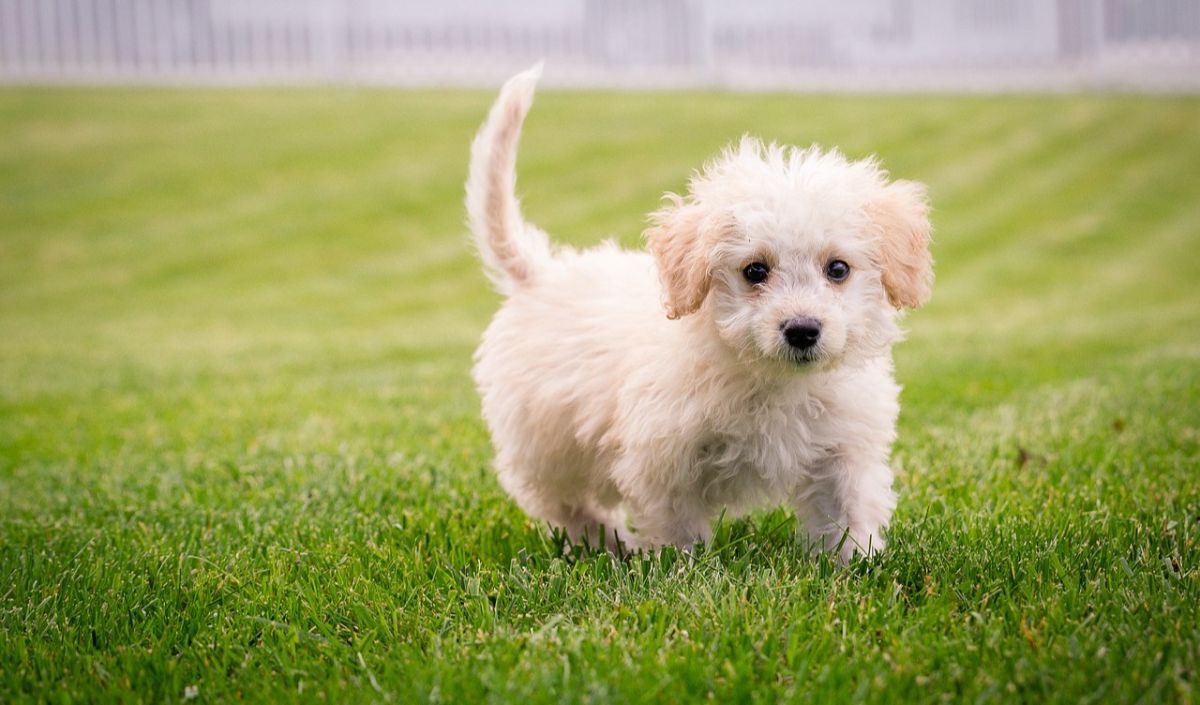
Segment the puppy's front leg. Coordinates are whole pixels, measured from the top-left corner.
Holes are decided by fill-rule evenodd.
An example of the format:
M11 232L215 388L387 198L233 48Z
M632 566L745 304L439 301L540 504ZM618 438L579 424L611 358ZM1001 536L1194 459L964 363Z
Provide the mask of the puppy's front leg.
M686 469L678 465L679 454L647 451L627 454L618 465L618 481L633 534L623 536L627 544L639 549L655 550L668 544L690 550L695 544L705 542L712 536L708 511L697 490L684 479L688 476Z
M632 502L630 517L635 532L635 541L640 548L655 550L668 544L689 551L697 544L707 542L711 537L711 527L709 519L700 504L682 496L656 498L651 501Z
M841 456L831 459L814 470L809 480L796 490L794 504L811 544L821 550L838 553L839 560L844 564L848 563L854 554L871 555L879 552L885 547L881 532L889 521L896 504L896 498L892 489L893 473L886 462L857 460L852 456Z

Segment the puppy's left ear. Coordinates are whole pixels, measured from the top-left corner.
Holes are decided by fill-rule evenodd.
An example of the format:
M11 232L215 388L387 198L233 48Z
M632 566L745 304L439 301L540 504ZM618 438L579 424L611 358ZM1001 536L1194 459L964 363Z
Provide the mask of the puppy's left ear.
M925 304L930 297L933 277L933 262L930 250L931 228L926 188L924 184L905 180L898 180L885 186L878 197L867 206L868 214L877 232L882 281L890 303L898 309L908 308L915 309Z

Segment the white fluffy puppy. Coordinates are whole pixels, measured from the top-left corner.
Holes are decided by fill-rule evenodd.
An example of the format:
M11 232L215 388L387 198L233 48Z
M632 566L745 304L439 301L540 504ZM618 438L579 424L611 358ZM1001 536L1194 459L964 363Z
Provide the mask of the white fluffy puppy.
M710 538L712 519L725 509L736 515L767 503L791 503L814 547L837 552L842 561L883 548L882 532L896 504L889 458L899 407L890 349L901 337L899 310L920 306L929 297L932 275L925 187L909 181L891 181L874 160L850 162L837 151L787 148L745 137L692 177L686 198L668 194L666 206L650 216L649 253L625 251L610 243L584 251L551 246L545 234L522 219L514 192L516 145L540 72L540 65L509 80L473 143L466 199L470 225L489 276L506 300L481 339L474 371L495 448L498 480L527 513L565 528L573 539L618 541L631 549L690 545Z

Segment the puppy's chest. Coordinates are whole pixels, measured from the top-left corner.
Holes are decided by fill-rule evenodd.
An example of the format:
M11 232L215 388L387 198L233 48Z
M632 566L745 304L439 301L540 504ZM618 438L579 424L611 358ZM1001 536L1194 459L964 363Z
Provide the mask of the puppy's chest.
M808 475L810 470L824 461L837 449L838 441L827 419L828 415L819 403L810 401L806 403L767 405L747 408L743 413L712 421L694 448L693 466L697 480L707 486L708 492L725 495L724 501L734 502L739 494L782 490Z

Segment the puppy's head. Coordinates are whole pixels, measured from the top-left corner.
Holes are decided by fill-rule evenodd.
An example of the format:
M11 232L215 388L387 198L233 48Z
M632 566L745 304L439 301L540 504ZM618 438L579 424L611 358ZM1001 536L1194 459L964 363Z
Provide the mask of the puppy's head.
M659 268L667 317L710 316L721 338L745 356L778 360L794 366L829 367L849 357L878 354L899 337L896 312L923 305L929 296L932 279L928 209L924 186L910 181L892 181L873 159L851 162L836 151L786 148L747 137L692 177L686 199L669 193L667 205L653 214L646 238Z

